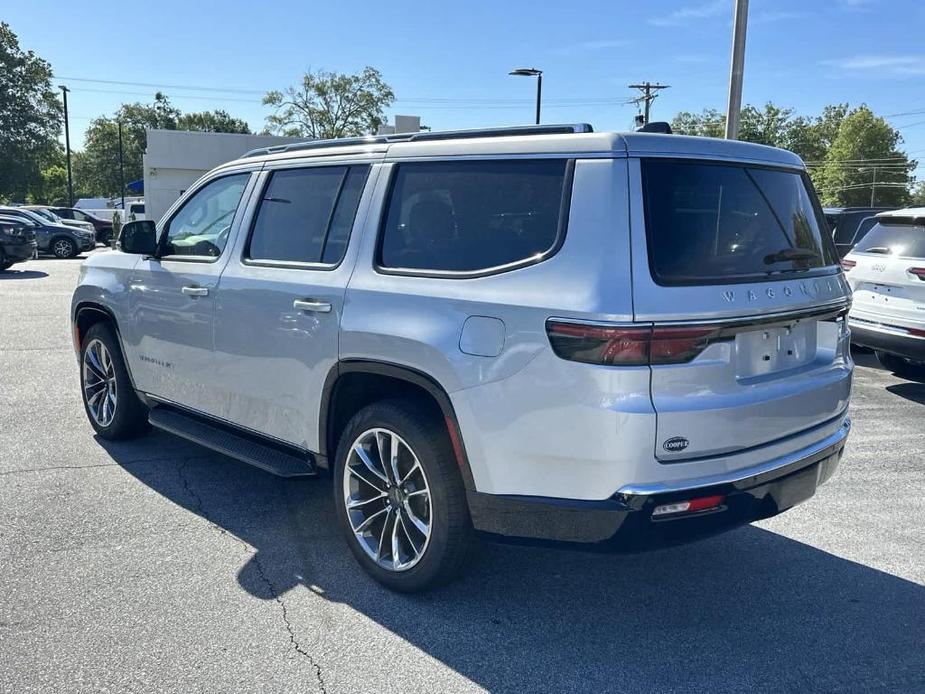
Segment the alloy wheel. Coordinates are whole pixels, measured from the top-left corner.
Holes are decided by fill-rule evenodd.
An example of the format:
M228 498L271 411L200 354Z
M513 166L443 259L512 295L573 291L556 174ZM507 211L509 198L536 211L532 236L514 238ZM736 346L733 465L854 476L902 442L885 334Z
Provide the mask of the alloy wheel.
M98 339L93 339L85 350L83 359L84 397L89 411L95 422L102 427L107 427L112 423L117 404L117 397L115 368L110 354L103 342Z
M381 567L390 571L404 571L413 567L421 560L430 542L433 514L431 493L424 470L412 448L396 433L384 428L374 428L363 433L355 440L348 453L343 476L343 492L346 511L351 529L364 552Z
M73 245L68 240L60 239L53 244L53 252L56 257L61 258L67 258L71 256L73 248Z

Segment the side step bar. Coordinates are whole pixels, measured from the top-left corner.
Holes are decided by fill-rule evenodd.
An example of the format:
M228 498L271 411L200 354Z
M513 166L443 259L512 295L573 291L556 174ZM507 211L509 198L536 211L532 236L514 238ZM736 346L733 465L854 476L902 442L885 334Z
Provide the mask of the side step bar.
M156 406L149 411L149 421L152 426L238 460L249 464L281 477L315 476L318 472L310 453L299 455L294 452L290 453L269 443L265 443L242 432L233 431L229 428L165 406Z

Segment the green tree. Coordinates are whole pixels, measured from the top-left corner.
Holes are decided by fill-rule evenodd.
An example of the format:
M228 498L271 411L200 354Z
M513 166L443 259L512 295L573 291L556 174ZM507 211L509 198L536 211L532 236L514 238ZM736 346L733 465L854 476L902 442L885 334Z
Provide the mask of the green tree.
M793 110L779 107L768 101L760 111L756 106L747 105L741 110L738 140L776 147L786 146L792 121Z
M184 114L170 103L169 97L157 91L151 104L138 103L124 104L113 117L102 116L93 120L86 131L84 149L74 161L75 184L95 195L116 196L120 194L118 127L121 121L123 134L123 161L125 181L129 182L143 177L143 156L146 146L146 129L190 130L212 132L250 133L248 125L245 121L233 117L223 110L199 112Z
M0 199L21 201L26 199L30 189L40 181L42 165L52 156L57 145L57 137L60 131L62 107L51 85L51 65L31 51L22 51L17 37L6 23L0 22Z
M673 118L670 124L673 132L677 134L723 138L725 129L725 115L716 109L704 109L702 113L680 112Z
M219 133L230 133L251 134L247 121L233 117L224 110L218 110L181 114L177 120L176 126L178 130L184 130Z
M912 188L911 193L911 197L909 202L910 206L919 207L925 207L925 181L918 181Z
M816 172L814 178L824 204L848 206L869 204L889 206L903 206L910 199L911 172L916 164L897 148L901 142L901 135L882 118L875 115L865 104L844 116L825 158L824 163Z
M394 93L377 69L366 67L361 73L351 75L322 71L304 73L300 88L288 87L284 92L271 91L263 99L263 104L275 107L275 112L267 118L267 132L318 139L326 139L375 133L385 117L384 110L394 101Z

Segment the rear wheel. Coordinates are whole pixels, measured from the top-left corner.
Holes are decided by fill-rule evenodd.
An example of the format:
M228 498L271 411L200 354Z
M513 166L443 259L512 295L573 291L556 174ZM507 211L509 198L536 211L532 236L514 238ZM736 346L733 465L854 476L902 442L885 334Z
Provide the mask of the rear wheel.
M0 271L4 271L13 265L12 261L7 260L3 251L0 247Z
M97 323L88 330L82 341L81 352L81 382L82 398L88 418L95 431L103 438L114 440L132 438L147 429L147 409L138 397L131 383L118 342L112 329L106 323Z
M474 539L464 489L443 422L410 401L384 401L367 406L354 416L341 437L335 464L334 491L339 523L352 552L363 568L374 578L391 589L403 592L416 592L444 583L459 573L471 555Z
M63 259L75 257L78 252L77 246L72 240L65 237L60 237L52 241L51 250L55 257Z
M925 379L925 364L919 362L915 362L896 355L880 351L876 351L875 353L878 360L884 368L902 377L917 380Z

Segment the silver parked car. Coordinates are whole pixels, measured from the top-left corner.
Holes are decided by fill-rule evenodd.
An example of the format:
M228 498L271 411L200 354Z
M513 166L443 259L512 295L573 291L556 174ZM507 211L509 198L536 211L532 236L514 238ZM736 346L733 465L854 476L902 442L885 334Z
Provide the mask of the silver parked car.
M846 445L852 367L846 321L850 292L802 161L790 152L740 142L644 133L593 133L588 125L531 127L389 136L290 145L256 151L204 175L160 220L126 224L120 249L85 261L71 311L85 405L92 427L104 438L125 438L153 425L281 475L332 474L338 521L358 562L376 579L397 590L415 591L451 578L466 562L476 534L635 550L680 542L774 515L810 497L833 472Z

